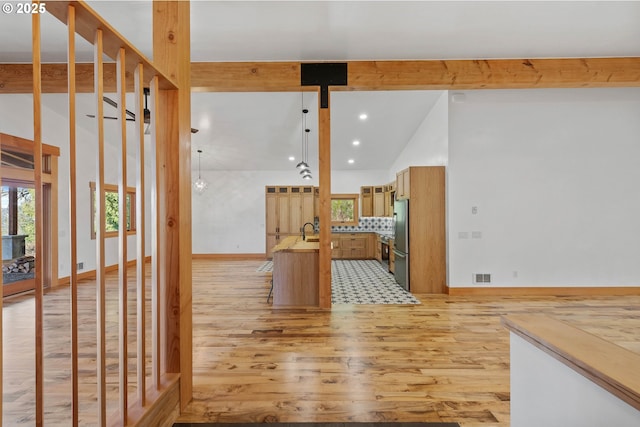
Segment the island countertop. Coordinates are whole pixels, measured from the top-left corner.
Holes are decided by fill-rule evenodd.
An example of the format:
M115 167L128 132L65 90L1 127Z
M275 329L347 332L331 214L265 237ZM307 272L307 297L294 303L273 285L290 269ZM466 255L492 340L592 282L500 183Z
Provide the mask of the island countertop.
M319 248L318 237L314 235L307 236L307 240L302 240L302 236L288 236L273 248L273 252L284 252L282 251L291 252L318 252Z

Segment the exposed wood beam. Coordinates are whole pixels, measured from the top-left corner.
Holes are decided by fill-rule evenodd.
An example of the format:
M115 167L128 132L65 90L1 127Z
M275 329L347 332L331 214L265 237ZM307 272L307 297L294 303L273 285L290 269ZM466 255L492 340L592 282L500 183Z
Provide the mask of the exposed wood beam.
M361 90L480 89L533 88L612 87L640 86L640 57L628 58L522 59L471 60L393 61L348 61L348 85L334 88L338 90ZM276 63L193 63L191 86L193 91L254 91L261 86L263 91L300 91L300 63L292 62Z
M191 83L192 91L203 92L217 91L246 92L259 91L263 92L274 91L294 91L299 92L301 88L300 62L193 62L191 66ZM315 87L307 90L316 91Z
M343 90L460 89L556 88L593 87L640 87L640 57L619 58L502 59L488 60L377 61L348 61L348 85ZM193 62L191 66L191 89L198 92L215 91L247 92L256 91L300 91L300 62ZM0 64L0 93L32 93L31 64ZM66 64L42 64L42 89L44 93L64 93L67 89ZM92 64L77 64L77 92L93 92L93 73ZM105 92L115 92L115 64L107 63L105 67ZM128 91L133 91L133 80L127 72Z
M0 64L0 94L9 94L32 93L32 64ZM67 63L63 64L42 64L41 68L43 93L67 93L68 86L67 71ZM76 93L92 93L94 89L93 63L77 63L76 68ZM104 92L116 93L116 63L104 63ZM134 89L132 74L127 72L127 91L131 93Z
M640 58L630 58L529 59L428 61L383 61L353 62L349 64L349 88L355 90L442 89L477 89L606 87L640 86Z

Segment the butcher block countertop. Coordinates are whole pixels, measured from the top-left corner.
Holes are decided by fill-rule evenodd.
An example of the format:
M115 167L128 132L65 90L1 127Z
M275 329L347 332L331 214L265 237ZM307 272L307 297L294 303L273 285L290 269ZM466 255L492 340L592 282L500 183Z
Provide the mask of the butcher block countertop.
M509 330L532 344L635 408L640 410L640 355L564 322L545 315L534 315L522 314L502 317L502 324Z
M277 245L273 247L273 252L279 252L283 251L292 252L318 252L319 250L318 235L311 235L307 236L307 240L302 240L302 236L288 236Z

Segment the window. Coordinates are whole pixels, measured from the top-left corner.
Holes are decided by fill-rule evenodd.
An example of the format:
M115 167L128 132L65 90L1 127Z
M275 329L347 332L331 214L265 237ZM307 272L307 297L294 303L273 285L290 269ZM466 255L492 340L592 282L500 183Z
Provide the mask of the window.
M331 221L332 225L358 225L358 206L359 194L333 194L331 197Z
M119 228L119 214L118 191L118 185L105 184L105 226L104 224L105 237L117 237ZM127 187L126 202L126 214L127 234L135 234L135 208L136 192L134 187ZM91 239L96 239L96 228L98 220L97 216L96 193L96 182L90 182L91 200Z

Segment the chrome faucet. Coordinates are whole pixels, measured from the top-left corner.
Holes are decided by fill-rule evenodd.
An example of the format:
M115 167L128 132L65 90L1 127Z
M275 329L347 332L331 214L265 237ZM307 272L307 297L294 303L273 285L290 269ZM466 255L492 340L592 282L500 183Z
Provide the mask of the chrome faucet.
M314 230L315 232L315 227L313 223L308 222L304 224L302 228L302 235L303 241L306 240L305 229L306 225L312 225L313 228L314 226Z

